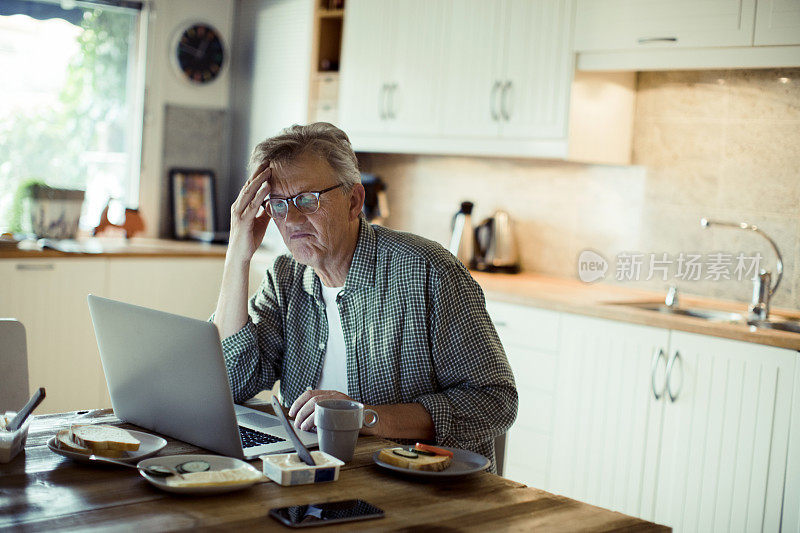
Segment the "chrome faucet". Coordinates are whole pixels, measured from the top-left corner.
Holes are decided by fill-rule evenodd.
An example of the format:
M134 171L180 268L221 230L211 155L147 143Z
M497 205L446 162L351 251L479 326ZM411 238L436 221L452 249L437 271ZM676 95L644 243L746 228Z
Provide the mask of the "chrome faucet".
M776 254L776 266L777 278L774 286L771 286L772 275L771 272L762 269L754 280L752 300L748 309L749 315L749 320L764 321L769 320L770 302L780 284L783 273L783 266L782 257L777 245L773 239L757 226L748 224L744 222L738 223L714 221L703 218L700 221L701 226L706 228L712 225L737 228L756 232L767 240Z
M678 289L676 285L672 284L669 289L667 294L665 298L665 306L671 310L679 308L679 300Z

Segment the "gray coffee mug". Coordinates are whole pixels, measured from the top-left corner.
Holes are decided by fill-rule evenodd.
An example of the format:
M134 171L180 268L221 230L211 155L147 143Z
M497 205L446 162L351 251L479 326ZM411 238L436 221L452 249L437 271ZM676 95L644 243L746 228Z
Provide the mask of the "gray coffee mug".
M316 403L314 418L318 436L320 450L333 456L345 462L352 460L359 432L362 427L373 427L379 420L378 414L373 410L364 408L364 404L351 400L323 400ZM367 414L371 414L373 419L369 422L364 419Z

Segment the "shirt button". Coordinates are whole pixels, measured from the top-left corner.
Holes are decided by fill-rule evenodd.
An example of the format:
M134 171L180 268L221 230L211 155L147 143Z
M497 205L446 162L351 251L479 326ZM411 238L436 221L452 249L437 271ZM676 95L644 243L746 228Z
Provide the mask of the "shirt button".
M326 344L322 342L320 342L318 346L320 350L321 349L324 349L326 346Z

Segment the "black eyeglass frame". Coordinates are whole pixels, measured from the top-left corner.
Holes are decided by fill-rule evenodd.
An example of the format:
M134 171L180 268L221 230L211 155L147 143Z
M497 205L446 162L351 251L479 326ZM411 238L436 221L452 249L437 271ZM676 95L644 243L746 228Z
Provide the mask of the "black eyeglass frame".
M269 215L273 218L285 219L288 215L289 205L290 201L300 213L307 214L312 214L319 210L320 202L320 196L325 193L343 186L342 183L335 185L319 191L303 191L291 197L285 198L272 198L271 195L265 199L262 205L265 210L269 210ZM317 203L316 207L313 211L307 212L300 209L296 202L297 198L305 194L311 194L315 195ZM268 207L270 200L282 201L286 206L286 214L282 217L277 217L272 213L272 209Z

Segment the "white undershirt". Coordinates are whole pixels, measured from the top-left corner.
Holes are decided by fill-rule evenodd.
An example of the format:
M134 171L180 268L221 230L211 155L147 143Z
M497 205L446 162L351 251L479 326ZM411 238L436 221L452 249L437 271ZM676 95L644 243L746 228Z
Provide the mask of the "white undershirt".
M335 390L348 395L346 364L346 350L342 325L336 298L344 287L327 287L322 284L322 294L326 307L326 312L328 324L328 337L326 351L324 357L321 375L317 388L321 390Z

